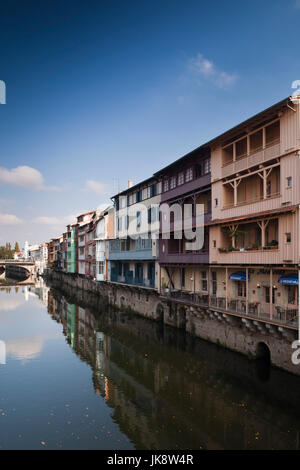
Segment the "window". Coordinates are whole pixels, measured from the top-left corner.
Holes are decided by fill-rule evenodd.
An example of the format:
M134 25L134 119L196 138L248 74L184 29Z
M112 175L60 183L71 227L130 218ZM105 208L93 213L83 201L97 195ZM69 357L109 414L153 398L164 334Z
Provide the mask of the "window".
M286 233L286 243L290 243L291 241L291 233Z
M215 295L217 294L217 274L214 270L211 274L212 274L212 294Z
M202 279L202 289L203 291L207 291L208 290L207 287L208 287L207 280L207 273L206 271L202 271L201 275Z
M265 301L266 303L270 303L270 287L266 287L264 288L265 290ZM275 290L276 289L272 288L272 303L275 304Z
M185 268L182 268L181 271L181 286L182 288L185 287Z
M213 247L216 248L216 240L213 240Z
M288 290L288 303L291 304L295 304L296 302L296 286L290 285L287 286Z
M192 180L193 178L193 170L194 169L190 168L186 170L186 182L188 182Z
M141 223L141 212L139 211L138 210L136 214L137 220L137 227L140 227Z
M120 216L118 219L118 230L122 230L122 219Z
M140 202L142 198L141 197L141 191L137 191L136 194L136 202Z
M184 182L184 176L183 172L182 172L178 174L178 185L182 185Z
M152 197L156 196L157 192L157 188L156 184L154 184L150 186L150 197Z
M290 188L292 187L292 177L290 176L291 177L287 177L287 187Z
M218 199L216 197L215 201L215 205L217 208L218 204Z
M148 222L150 225L151 221L151 208L148 208Z
M128 229L129 227L129 215L126 215L125 218L125 229Z
M98 271L100 275L103 274L104 274L104 262L102 261L103 262L99 262L99 271Z
M204 174L208 174L210 171L210 159L206 159L204 162Z
M169 180L165 180L164 183L164 192L167 192L169 189Z
M197 164L195 167L195 177L198 178L202 176L202 168L201 164Z
M170 189L174 189L176 186L176 177L172 177L170 183Z
M238 297L246 297L246 282L244 281L237 281L237 293Z

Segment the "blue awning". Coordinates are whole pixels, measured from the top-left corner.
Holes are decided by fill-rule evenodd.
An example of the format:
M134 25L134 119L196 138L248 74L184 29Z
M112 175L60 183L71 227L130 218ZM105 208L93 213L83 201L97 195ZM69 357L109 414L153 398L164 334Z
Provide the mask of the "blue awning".
M229 277L230 280L241 281L246 281L246 273L244 272L237 272L230 274Z
M298 285L298 274L289 274L287 275L282 276L278 279L278 283L286 285Z

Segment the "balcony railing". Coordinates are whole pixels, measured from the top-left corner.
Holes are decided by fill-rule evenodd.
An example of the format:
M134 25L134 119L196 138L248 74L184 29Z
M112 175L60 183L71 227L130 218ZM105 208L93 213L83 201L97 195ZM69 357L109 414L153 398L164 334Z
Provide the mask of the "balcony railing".
M130 275L123 275L125 276L120 275L116 275L116 274L112 272L111 275L111 282L115 282L123 284L127 284L137 286L152 288L154 288L155 284L154 278L146 279L139 277L134 277Z
M253 204L254 203L279 197L281 196L280 192L275 192L273 193L266 196L268 197L264 198L263 196L257 197L250 199L246 199L235 204L233 202L226 204L223 205L222 209L224 210L249 204Z
M277 138L267 146L254 151L248 155L235 161L231 161L224 164L222 168L222 178L230 175L241 171L264 162L272 159L280 155L280 142Z
M287 308L274 304L270 310L270 304L262 304L259 302L248 302L248 312L247 309L247 304L245 299L237 298L227 298L227 309L226 306L226 298L213 295L204 294L174 289L163 289L161 295L167 299L177 301L184 304L202 307L209 309L215 309L227 313L231 313L245 318L262 320L293 327L297 327L298 317L298 306L296 305L292 308Z

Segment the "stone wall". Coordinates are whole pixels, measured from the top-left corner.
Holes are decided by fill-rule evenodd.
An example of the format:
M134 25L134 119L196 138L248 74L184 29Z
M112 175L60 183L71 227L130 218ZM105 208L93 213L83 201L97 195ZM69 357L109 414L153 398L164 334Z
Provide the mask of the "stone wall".
M163 301L154 289L148 289L108 282L95 282L75 274L57 272L47 270L45 274L53 286L73 295L75 291L80 299L95 307L106 302L128 312L134 312L145 317L186 331L192 335L243 354L251 358L256 358L261 350L266 350L265 345L269 349L271 363L276 366L292 373L300 375L300 365L294 365L291 360L293 350L291 346L293 341L297 339L297 332L288 328L271 325L266 322L255 321L226 314L189 306L172 301Z

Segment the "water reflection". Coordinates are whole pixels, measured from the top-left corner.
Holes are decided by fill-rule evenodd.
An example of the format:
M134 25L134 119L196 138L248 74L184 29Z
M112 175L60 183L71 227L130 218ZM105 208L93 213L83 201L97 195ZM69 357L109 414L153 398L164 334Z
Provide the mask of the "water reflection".
M79 358L91 367L93 387L96 395L103 398L112 411L112 418L119 428L121 433L127 436L137 449L299 449L300 411L299 407L300 379L276 369L265 370L241 356L188 336L177 330L106 307L97 312L68 300L57 291L51 289L48 295L48 312L55 321L61 324L68 343Z

